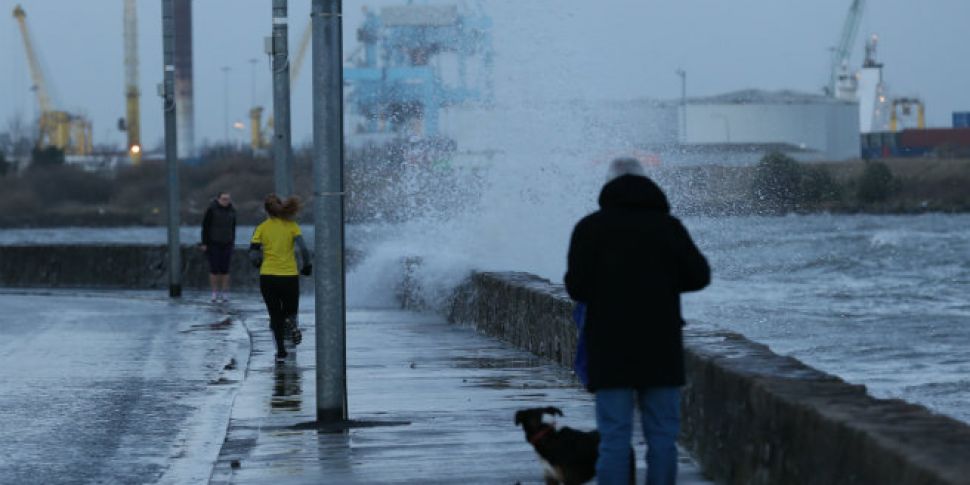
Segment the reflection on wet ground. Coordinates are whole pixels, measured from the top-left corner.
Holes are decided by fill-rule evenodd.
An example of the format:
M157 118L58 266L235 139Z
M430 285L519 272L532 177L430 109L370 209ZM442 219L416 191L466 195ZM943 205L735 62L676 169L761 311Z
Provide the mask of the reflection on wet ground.
M254 313L246 322L251 331L254 350L248 376L237 398L226 440L209 483L216 485L235 483L338 483L342 484L407 483L541 483L542 469L535 453L513 421L518 409L541 406L557 406L565 412L559 423L578 429L595 428L592 396L579 388L570 371L494 340L480 336L473 329L448 324L438 317L392 310L349 311L347 331L347 374L349 421L333 426L316 425L315 334L308 324L298 355L279 366L273 364L272 339L264 316ZM681 460L681 485L705 483L688 455ZM643 478L643 439L637 436L640 464L639 476ZM312 322L312 313L303 313L301 321Z
M210 314L188 295L176 303L159 293L85 290L5 290L0 293L0 417L0 484L104 483L202 483L211 473L211 458L219 451L236 387L243 376L236 363L249 353L248 337L242 326L222 314Z
M271 408L276 411L293 411L297 412L301 410L302 399L301 380L301 374L299 369L296 365L296 360L295 351L291 351L286 361L277 363L274 369L274 377L272 395L270 402Z
M471 357L460 356L452 358L457 368L475 368L479 369L498 368L533 368L541 366L543 362L538 358L533 357L523 358L502 358L479 356Z

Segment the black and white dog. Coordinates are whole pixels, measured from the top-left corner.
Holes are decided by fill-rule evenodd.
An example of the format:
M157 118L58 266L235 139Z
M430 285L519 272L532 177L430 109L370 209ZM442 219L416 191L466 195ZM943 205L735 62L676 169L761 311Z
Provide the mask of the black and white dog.
M563 412L558 407L547 407L518 410L515 415L515 424L522 426L526 439L534 448L544 465L544 477L547 485L576 485L588 482L594 478L600 438L598 431L583 432L565 426L558 429L552 424L543 421L543 415L563 416ZM634 453L631 446L630 457L630 484L634 483Z

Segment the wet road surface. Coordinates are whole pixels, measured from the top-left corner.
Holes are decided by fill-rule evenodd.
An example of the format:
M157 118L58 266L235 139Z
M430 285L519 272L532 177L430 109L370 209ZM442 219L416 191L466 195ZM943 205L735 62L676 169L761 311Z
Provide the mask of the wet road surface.
M156 292L0 291L0 479L0 483L241 483L541 483L541 465L512 417L519 408L554 405L566 411L558 423L581 429L594 428L592 401L566 370L460 326L449 325L437 316L382 309L349 311L348 320L348 374L350 418L372 425L335 433L299 427L314 420L315 379L311 298L303 300L304 343L284 365L274 365L271 338L259 295L239 295L231 305L213 306L190 296L174 303ZM682 456L681 484L706 483L688 457ZM638 436L639 476L643 478L643 440Z
M541 483L542 467L520 428L512 423L516 409L551 405L564 409L558 424L586 430L595 428L592 397L580 389L568 371L467 328L448 324L438 316L383 309L350 311L348 315L348 398L351 420L370 424L339 433L300 428L315 419L315 377L311 302L301 301L304 339L295 356L282 365L274 364L272 339L266 319L258 305L248 304L241 317L253 336L253 354L248 375L235 401L229 431L210 484L308 484L312 483L367 484ZM682 485L706 483L689 457L682 454L680 481ZM643 441L637 432L640 483L644 479Z
M0 299L0 483L197 483L207 479L222 439L241 370L224 369L230 358L245 358L248 354L248 337L239 323L221 323L227 315L219 309L208 309L187 298L174 303L156 293L136 292L54 291L2 291Z

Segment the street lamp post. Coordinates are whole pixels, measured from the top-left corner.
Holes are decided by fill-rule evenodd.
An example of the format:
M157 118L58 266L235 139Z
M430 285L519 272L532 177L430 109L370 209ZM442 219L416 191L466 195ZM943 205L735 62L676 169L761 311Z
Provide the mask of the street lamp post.
M166 158L168 199L167 198L169 295L173 298L181 297L181 262L179 232L180 215L177 140L175 81L175 10L173 0L162 0L163 40L163 83L159 90L163 100L165 149Z
M274 162L274 179L275 191L281 198L291 195L293 190L292 169L291 119L290 106L290 61L288 51L288 9L287 0L273 0L272 7L273 24L272 29L271 48L274 96L273 101L273 140L272 147Z
M232 68L228 66L224 66L220 69L223 72L224 82L224 143L228 145L230 144L229 133L229 125L230 127L228 111L229 113L229 74Z
M250 58L248 62L250 63L251 67L251 106L256 106L257 98L257 87L256 89L257 80L256 67L259 61L257 58Z
M315 268L316 370L316 391L317 421L321 424L346 422L348 416L346 390L346 315L343 218L344 209L343 158L342 6L340 0L312 0L313 110L313 164L315 243Z
M686 91L686 72L684 69L678 68L675 73L681 78L681 99L680 103L681 111L681 143L686 144L687 140L687 114Z

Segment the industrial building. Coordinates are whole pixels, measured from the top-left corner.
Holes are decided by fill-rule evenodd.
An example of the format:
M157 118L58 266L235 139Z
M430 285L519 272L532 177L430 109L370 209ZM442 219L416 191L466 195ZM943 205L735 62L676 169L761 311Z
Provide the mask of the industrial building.
M804 153L804 157L831 160L859 158L859 106L857 102L827 96L785 91L743 90L720 95L688 99L682 109L684 132L680 138L685 145L773 145L787 146Z
M351 62L344 69L344 80L349 87L347 100L350 107L349 118L350 138L425 137L439 137L441 110L449 106L468 104L486 104L492 101L491 73L492 69L491 19L480 9L455 5L409 5L382 7L379 12L365 10L366 19L357 32L361 47L351 55Z

